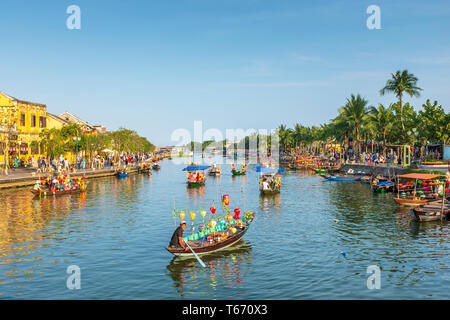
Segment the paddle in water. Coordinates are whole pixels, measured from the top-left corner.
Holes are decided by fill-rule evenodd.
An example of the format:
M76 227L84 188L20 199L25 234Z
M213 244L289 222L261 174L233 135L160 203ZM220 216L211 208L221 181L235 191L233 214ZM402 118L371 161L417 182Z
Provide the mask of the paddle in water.
M189 245L187 242L188 241L184 241L188 248L189 248L196 258L201 265L202 267L206 267L206 266L203 262L199 257Z

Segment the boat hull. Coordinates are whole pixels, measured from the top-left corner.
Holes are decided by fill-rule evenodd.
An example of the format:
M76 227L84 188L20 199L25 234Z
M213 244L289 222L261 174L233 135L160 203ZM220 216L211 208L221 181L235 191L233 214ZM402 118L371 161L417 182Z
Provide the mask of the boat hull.
M327 180L332 181L339 181L350 182L361 181L361 178L356 178L344 177L334 176L324 175L320 175Z
M232 174L235 176L239 176L244 175L247 173L243 172L232 171Z
M425 199L417 199L399 198L394 198L394 201L402 206L417 206L425 204L429 201Z
M229 247L237 243L244 235L248 229L248 227L240 232L219 243L216 243L201 247L191 248L197 255L202 255L219 251ZM189 257L194 256L190 250L187 252L180 248L175 248L167 247L165 249L176 256Z
M85 191L86 190L76 189L74 190L69 190L57 191L53 192L49 191L48 192L39 190L31 190L32 194L33 194L36 196L45 196L43 197L49 196L64 195L71 194L75 194L80 193Z

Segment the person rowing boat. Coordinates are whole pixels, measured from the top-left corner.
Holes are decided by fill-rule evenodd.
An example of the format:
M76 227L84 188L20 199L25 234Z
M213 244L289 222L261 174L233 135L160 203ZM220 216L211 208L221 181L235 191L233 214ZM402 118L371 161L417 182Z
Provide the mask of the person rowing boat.
M169 245L170 248L183 248L186 252L190 250L184 245L183 236L184 231L186 226L186 222L185 221L181 221L180 226L176 228L171 238Z

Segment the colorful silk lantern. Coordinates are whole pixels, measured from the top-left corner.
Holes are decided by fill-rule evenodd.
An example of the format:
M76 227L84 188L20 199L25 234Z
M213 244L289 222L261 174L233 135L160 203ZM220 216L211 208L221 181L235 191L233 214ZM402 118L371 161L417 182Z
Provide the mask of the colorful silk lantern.
M196 213L192 211L191 210L190 215L191 219L194 220L196 216Z
M210 210L212 214L215 214L216 210L216 208L217 207L214 206L210 207Z
M181 210L179 216L180 219L183 220L185 216L185 214L183 210Z

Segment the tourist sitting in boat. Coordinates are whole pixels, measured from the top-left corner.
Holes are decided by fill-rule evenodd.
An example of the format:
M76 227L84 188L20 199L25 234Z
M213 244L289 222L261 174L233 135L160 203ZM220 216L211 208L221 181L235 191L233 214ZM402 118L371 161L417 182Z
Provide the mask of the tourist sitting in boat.
M263 178L262 186L263 190L270 190L272 189L267 181L267 179L265 178Z
M181 221L180 225L174 232L171 238L169 245L169 247L176 248L182 248L186 251L188 251L188 248L184 245L183 236L184 231L186 226L186 222L185 221Z

